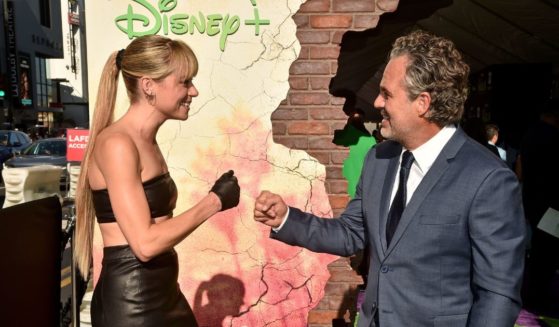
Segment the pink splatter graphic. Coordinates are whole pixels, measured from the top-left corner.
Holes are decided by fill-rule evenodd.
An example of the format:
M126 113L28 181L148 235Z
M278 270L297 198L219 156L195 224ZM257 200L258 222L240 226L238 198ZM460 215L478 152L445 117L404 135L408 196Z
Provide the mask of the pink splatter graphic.
M228 122L223 121L220 125L231 146L228 154L219 158L219 167L202 159L189 172L203 180L213 181L222 173L230 169L234 170L242 190L241 202L238 207L219 214L209 220L177 247L181 261L181 272L179 278L182 290L191 304L201 326L306 326L308 313L323 297L324 286L330 276L326 266L337 257L313 253L307 250L287 245L269 238L270 229L254 221L252 213L255 198L263 190L261 181L264 176L273 177L275 171L286 169L274 165L267 153L274 145L269 131L256 121L251 123L250 129L240 132ZM288 204L330 217L331 213L322 175L321 179L307 180L288 188L290 192L281 194ZM195 150L200 158L216 157L211 145L204 145ZM250 116L237 113L235 118L250 120ZM278 186L285 182L279 177L276 181ZM208 190L203 190L197 195L202 196ZM284 155L289 156L290 152L285 148ZM274 191L273 184L270 190Z

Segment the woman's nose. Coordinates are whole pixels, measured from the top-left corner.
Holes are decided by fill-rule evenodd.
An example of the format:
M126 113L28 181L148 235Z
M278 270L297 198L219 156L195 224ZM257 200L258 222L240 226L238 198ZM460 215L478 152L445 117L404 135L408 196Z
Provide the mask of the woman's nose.
M188 93L190 96L195 97L199 95L199 93L197 89L197 88L193 85L189 88Z

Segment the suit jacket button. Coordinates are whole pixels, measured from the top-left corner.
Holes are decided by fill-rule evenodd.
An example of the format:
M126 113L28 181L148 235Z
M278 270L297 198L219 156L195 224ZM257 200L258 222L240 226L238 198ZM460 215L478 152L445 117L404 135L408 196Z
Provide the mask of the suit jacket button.
M389 270L389 266L385 265L381 266L381 272L383 273L387 273Z

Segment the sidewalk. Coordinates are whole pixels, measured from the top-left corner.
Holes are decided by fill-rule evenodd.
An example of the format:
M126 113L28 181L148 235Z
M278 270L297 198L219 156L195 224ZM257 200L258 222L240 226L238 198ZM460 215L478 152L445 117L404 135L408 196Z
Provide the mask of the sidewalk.
M92 327L91 322L90 309L91 301L93 293L93 283L91 279L88 284L88 287L84 296L82 300L82 303L80 307L79 319L79 323L80 327Z
M520 314L514 327L559 327L559 319L557 319L546 317L538 316L528 311L523 309ZM80 310L80 327L91 327L90 308L93 291L93 283L90 281L88 285L88 288L84 296Z

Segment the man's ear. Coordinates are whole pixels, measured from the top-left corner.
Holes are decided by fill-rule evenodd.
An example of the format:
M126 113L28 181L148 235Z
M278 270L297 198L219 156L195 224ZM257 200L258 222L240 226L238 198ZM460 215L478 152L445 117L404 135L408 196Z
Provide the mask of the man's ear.
M431 99L430 93L426 92L421 92L417 97L415 101L417 105L418 115L421 116L425 116L428 112L430 107Z

